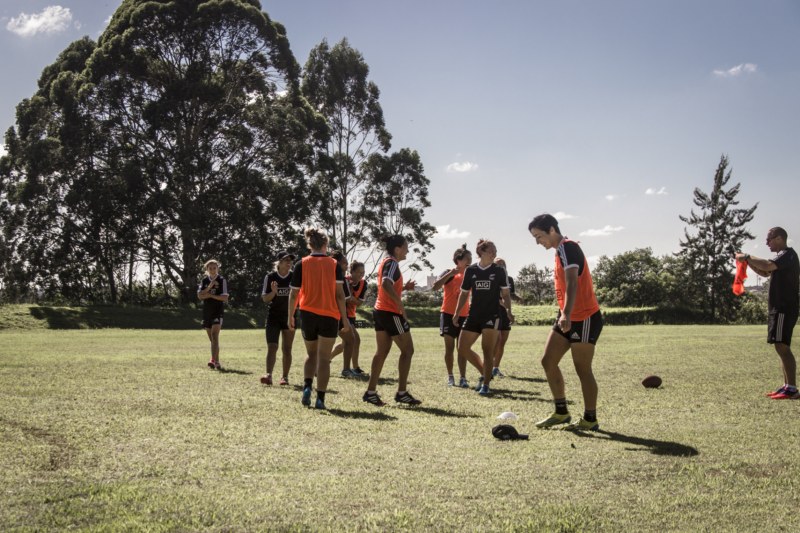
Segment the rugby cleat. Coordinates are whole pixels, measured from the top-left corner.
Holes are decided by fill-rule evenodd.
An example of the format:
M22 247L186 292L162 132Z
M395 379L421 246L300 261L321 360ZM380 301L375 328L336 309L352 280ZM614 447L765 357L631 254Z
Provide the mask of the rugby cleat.
M311 397L312 391L311 387L307 386L303 388L303 389L301 401L302 405L309 407L311 404Z
M422 403L421 401L415 398L408 392L404 392L403 394L397 393L395 396L395 400L396 402L408 405L418 405Z
M593 422L586 421L582 416L578 421L567 425L563 430L574 431L593 431L599 429L599 424L597 421Z
M545 429L553 427L557 425L569 423L571 421L571 417L570 413L564 414L553 413L547 418L535 423L535 427Z
M377 406L384 406L385 404L377 393L371 394L365 392L362 398L363 401L371 404Z

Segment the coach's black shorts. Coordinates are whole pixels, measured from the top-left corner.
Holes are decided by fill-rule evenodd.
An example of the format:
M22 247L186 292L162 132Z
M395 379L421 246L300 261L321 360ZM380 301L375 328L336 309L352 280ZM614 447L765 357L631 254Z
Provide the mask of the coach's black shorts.
M385 331L392 337L397 336L410 331L410 324L405 320L401 314L374 309L373 312L373 319L375 331Z
M455 326L452 320L454 315L446 313L440 313L440 336L444 336L446 335L456 339L458 338L466 317L459 317L458 322L459 326Z
M300 314L302 337L307 341L317 341L318 337L335 338L338 336L338 319L330 317L319 315L309 311L300 310Z
M498 330L500 322L500 318L496 315L492 317L478 317L468 316L462 326L462 330L476 333L480 333L485 329L493 329Z
M511 323L508 314L507 310L501 306L498 311L498 315L500 320L498 329L501 331L511 331Z
M602 311L598 311L583 321L577 322L571 322L571 328L567 333L562 332L558 325L561 314L560 310L552 330L560 334L571 343L585 343L596 344L603 328Z
M215 325L219 325L221 328L223 321L223 317L222 313L217 315L203 316L202 325L203 329L211 329Z
M782 343L790 347L793 330L798 318L798 313L783 313L770 308L768 322L768 336L767 341L769 344Z

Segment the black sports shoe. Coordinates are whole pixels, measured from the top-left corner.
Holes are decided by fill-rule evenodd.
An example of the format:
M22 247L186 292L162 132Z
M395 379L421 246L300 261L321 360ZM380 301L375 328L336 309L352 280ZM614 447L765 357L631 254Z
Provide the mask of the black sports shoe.
M363 401L371 404L377 406L384 406L385 404L377 393L373 394L369 394L366 391L362 398Z
M405 392L402 394L398 393L395 397L395 401L399 403L410 405L418 405L422 403L421 400L414 398L409 392Z

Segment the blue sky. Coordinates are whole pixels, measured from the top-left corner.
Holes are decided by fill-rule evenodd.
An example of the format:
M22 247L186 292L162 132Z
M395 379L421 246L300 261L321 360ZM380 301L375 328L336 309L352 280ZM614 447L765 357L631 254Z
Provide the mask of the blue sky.
M311 48L325 38L332 44L346 36L370 66L370 78L379 86L387 127L393 135L393 151L407 146L419 152L431 183L428 221L440 229L432 259L437 272L450 267L453 250L466 241L472 249L480 236L493 239L513 276L524 264L552 265L552 254L535 245L526 228L532 216L546 211L557 215L564 233L579 242L590 259L648 246L661 255L677 250L684 226L677 216L690 214L694 187L709 191L721 153L729 156L742 207L760 203L750 229L757 237L745 247L749 253L769 257L763 238L770 227L781 224L795 244L800 234L800 2L787 0L739 1L506 1L407 0L399 3L358 0L285 0L261 3L270 17L284 24L297 62L304 64ZM119 3L83 0L21 1L0 0L0 42L4 80L0 87L0 127L4 131L13 124L15 104L34 93L40 72L72 41L86 34L96 39Z

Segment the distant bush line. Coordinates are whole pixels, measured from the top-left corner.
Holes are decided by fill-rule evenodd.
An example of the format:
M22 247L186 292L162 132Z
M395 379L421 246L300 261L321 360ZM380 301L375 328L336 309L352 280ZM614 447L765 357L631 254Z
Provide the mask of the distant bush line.
M200 329L201 309L194 307L163 308L115 305L99 305L75 306L8 304L0 306L0 329L87 329L110 328L133 329ZM604 320L607 325L695 324L708 323L707 318L701 311L683 308L644 307L640 308L603 308ZM224 329L254 329L264 327L265 312L263 308L237 308L225 310ZM557 311L556 306L518 306L514 308L517 326L548 326L553 324ZM407 311L412 327L439 327L439 307L423 307L408 307ZM757 324L766 323L766 310L759 306L743 306L735 324ZM359 309L358 320L367 327L371 327L371 309Z

